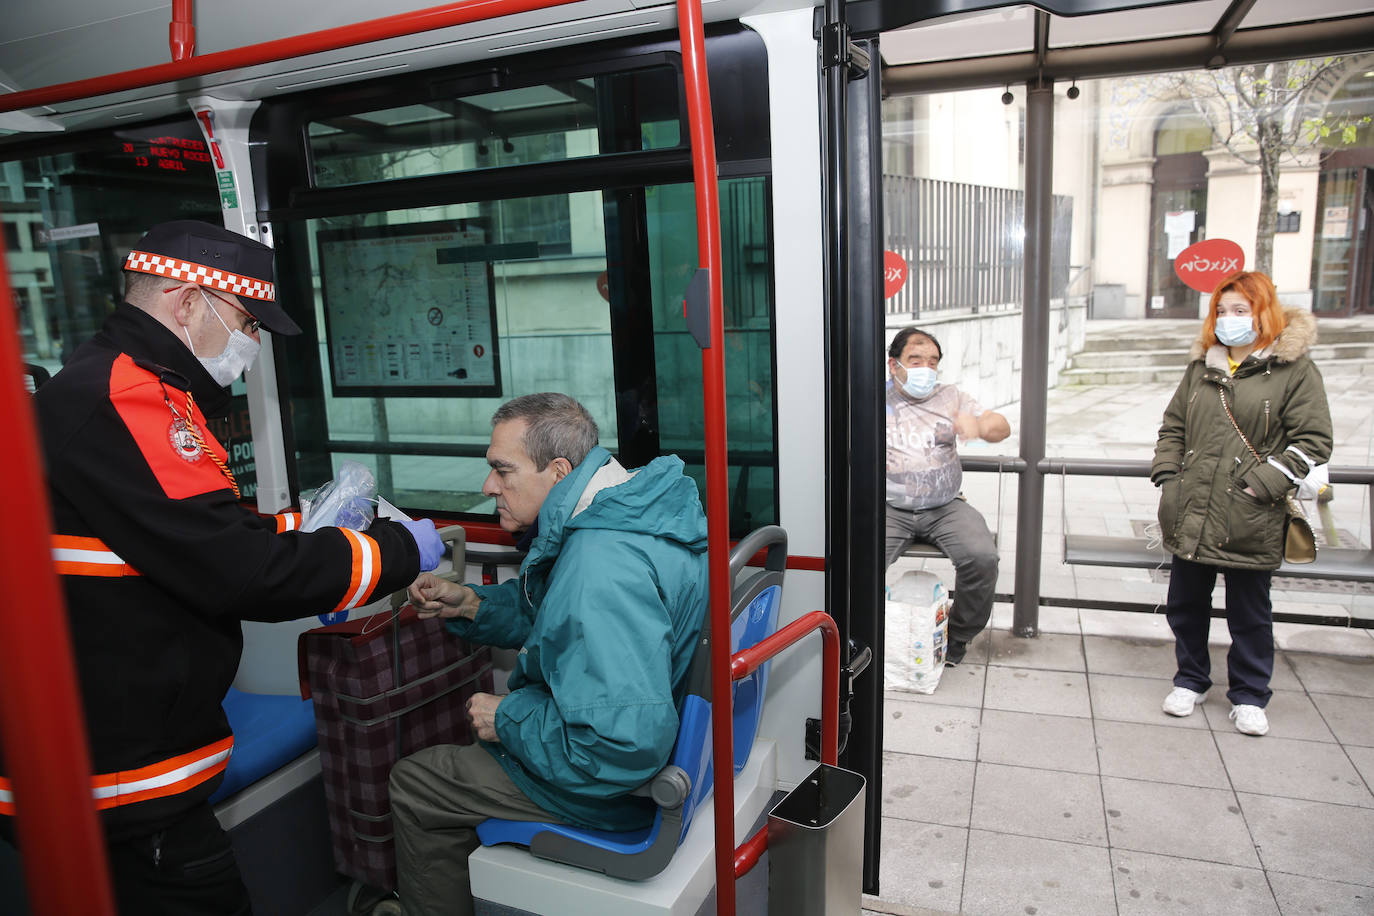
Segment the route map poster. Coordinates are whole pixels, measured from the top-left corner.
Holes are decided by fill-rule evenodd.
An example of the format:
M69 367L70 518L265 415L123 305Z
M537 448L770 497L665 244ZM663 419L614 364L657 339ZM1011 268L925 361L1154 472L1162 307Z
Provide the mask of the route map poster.
M320 230L317 236L322 290L333 393L337 396L429 396L488 397L501 395L492 256L501 253L486 244L486 230L479 220Z

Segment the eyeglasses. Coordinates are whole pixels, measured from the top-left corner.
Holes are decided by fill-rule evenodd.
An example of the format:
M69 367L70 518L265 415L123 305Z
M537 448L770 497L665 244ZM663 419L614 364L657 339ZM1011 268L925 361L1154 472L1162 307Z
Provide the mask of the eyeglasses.
M246 317L248 320L244 330L251 334L259 332L262 323L251 314L230 300L218 294L212 290L202 286L201 289L223 302Z

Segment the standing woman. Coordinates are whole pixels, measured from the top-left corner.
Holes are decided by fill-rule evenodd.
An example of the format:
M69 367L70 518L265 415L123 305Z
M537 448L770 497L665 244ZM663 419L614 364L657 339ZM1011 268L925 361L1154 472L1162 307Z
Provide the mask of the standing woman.
M1162 489L1158 518L1165 548L1173 555L1166 614L1176 640L1177 671L1162 710L1173 716L1188 716L1211 687L1208 641L1212 592L1219 572L1225 577L1225 605L1232 644L1228 654L1230 716L1241 733L1258 736L1269 731L1266 714L1274 656L1270 575L1282 563L1287 494L1314 464L1327 463L1332 449L1331 421L1321 375L1307 353L1316 340L1316 320L1308 310L1281 308L1272 280L1261 272L1239 272L1224 279L1212 295L1209 310L1182 381L1163 415L1150 480Z

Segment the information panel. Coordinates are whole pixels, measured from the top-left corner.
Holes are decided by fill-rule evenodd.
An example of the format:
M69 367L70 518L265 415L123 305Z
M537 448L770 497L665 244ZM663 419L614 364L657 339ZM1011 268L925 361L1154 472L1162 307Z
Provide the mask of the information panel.
M486 230L478 219L459 221L321 230L317 236L332 385L335 396L500 396L501 390L492 262L499 253L486 244Z

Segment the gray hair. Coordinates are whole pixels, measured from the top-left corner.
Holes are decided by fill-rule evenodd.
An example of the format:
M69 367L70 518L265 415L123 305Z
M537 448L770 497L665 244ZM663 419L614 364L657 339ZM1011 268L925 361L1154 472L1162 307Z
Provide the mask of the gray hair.
M125 288L124 299L131 304L140 307L145 307L156 298L161 289L170 283L175 284L181 282L165 277L140 272L124 270Z
M543 471L554 458L564 457L576 468L598 442L598 427L589 412L575 399L557 392L542 392L514 398L497 409L492 418L492 427L511 420L524 419L527 425L523 438L524 448L538 471Z

